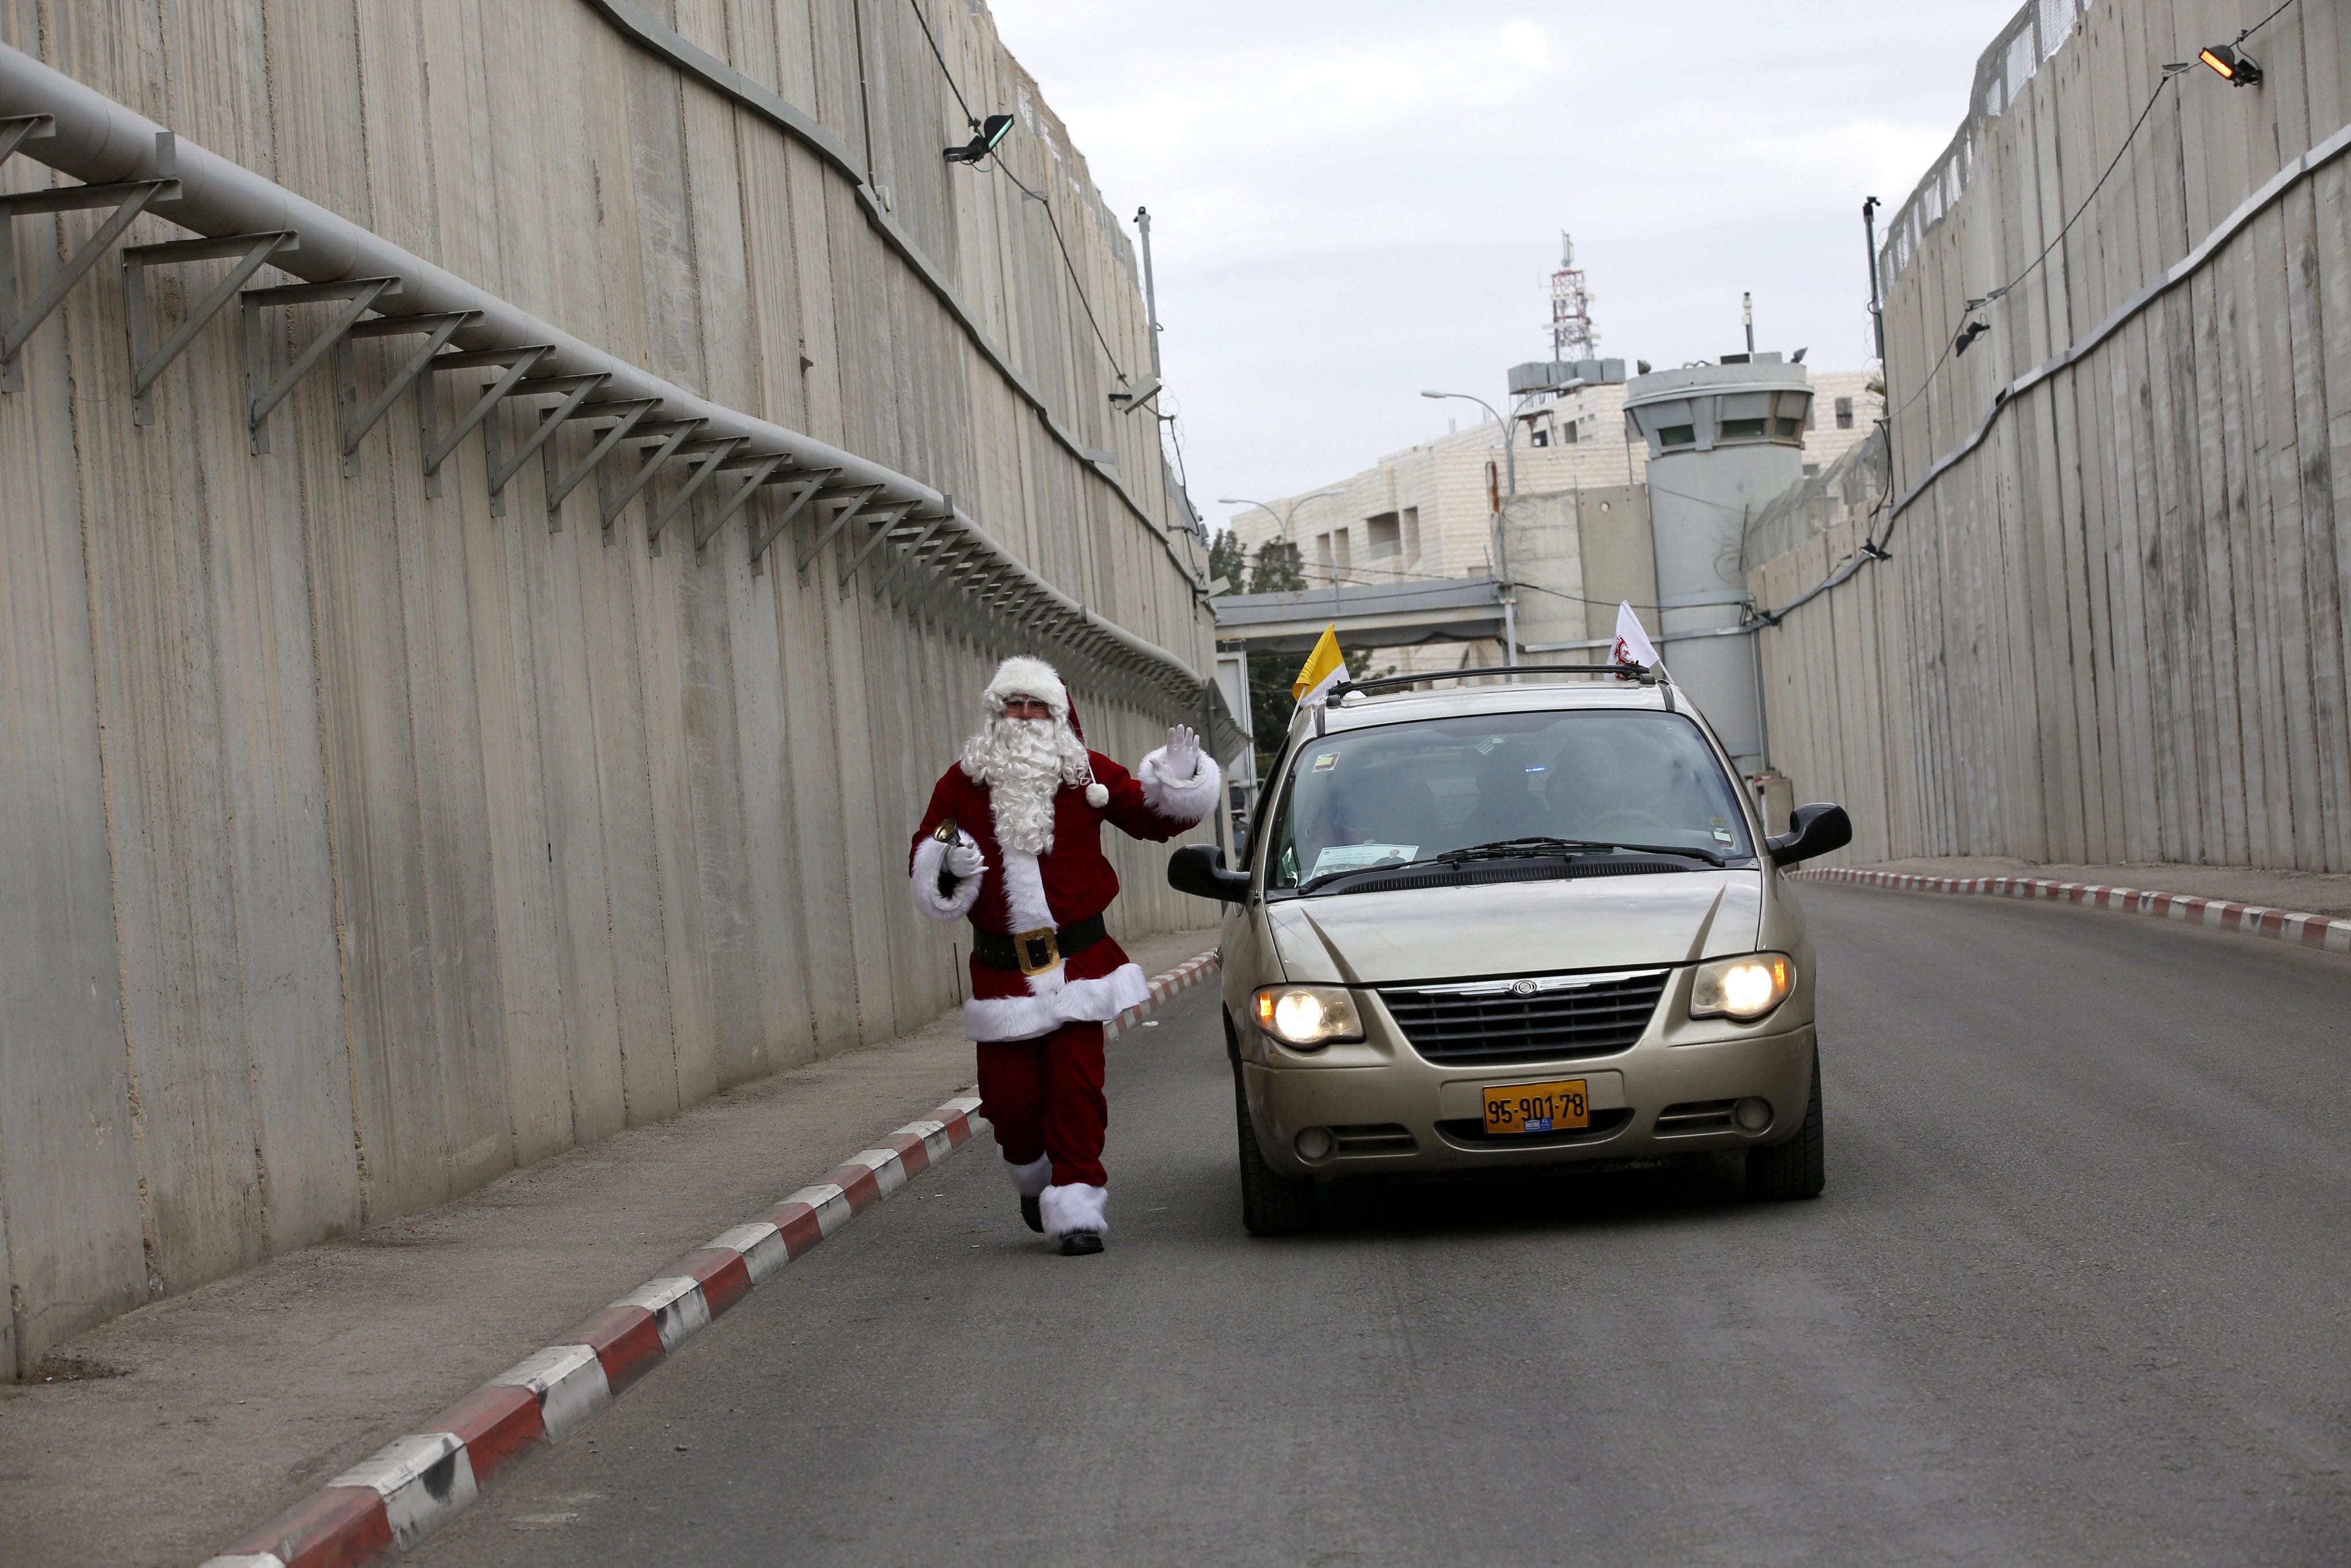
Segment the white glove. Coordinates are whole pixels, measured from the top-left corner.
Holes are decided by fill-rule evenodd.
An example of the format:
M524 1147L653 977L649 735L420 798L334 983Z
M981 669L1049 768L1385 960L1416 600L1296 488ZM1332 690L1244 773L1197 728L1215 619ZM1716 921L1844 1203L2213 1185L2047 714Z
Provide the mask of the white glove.
M1167 729L1165 751L1164 771L1166 777L1176 781L1196 779L1199 773L1200 747L1197 735L1187 727L1180 724Z
M956 841L947 850L945 859L947 871L959 881L981 874L987 867L976 842L968 834L958 832Z

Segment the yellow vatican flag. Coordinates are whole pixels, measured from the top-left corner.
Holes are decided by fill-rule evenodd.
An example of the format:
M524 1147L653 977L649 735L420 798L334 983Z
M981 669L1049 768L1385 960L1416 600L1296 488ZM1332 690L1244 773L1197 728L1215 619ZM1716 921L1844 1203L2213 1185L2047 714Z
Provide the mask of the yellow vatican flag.
M1324 702L1332 685L1349 676L1336 638L1334 622L1322 634L1293 685L1293 695L1302 706Z

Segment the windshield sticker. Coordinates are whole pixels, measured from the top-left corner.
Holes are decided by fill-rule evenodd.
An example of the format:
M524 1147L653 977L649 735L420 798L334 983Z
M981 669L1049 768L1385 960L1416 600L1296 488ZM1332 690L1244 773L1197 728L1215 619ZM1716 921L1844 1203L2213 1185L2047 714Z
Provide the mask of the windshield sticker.
M1468 747L1482 756L1489 755L1501 742L1503 737L1498 735L1489 737Z
M1335 767L1340 754L1334 751L1317 756L1312 762L1312 770L1318 772L1332 770Z
M1719 841L1727 845L1734 842L1733 835L1724 828L1718 827L1713 830L1713 837Z
M1361 844L1326 847L1320 852L1310 876L1310 880L1331 873L1360 870L1384 863L1406 862L1416 857L1419 846L1411 844L1364 843Z

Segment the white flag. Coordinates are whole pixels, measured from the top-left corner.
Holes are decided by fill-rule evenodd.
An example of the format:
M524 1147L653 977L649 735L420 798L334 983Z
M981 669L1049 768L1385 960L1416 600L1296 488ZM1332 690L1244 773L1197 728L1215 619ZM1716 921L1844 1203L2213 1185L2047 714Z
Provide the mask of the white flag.
M1620 602L1612 660L1620 664L1636 664L1646 668L1656 665L1660 658L1629 601Z

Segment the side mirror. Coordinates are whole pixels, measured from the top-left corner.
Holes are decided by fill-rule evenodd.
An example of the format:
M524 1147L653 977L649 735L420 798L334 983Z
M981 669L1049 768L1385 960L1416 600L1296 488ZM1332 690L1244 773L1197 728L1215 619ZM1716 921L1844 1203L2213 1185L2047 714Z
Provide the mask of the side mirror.
M1835 804L1815 803L1796 807L1791 815L1792 831L1768 839L1765 847L1774 862L1783 866L1792 865L1845 847L1852 840L1852 823L1844 809Z
M1169 859L1167 873L1168 884L1181 892L1217 901L1240 903L1247 899L1249 884L1248 873L1225 870L1222 848L1208 844L1192 844L1177 849Z

